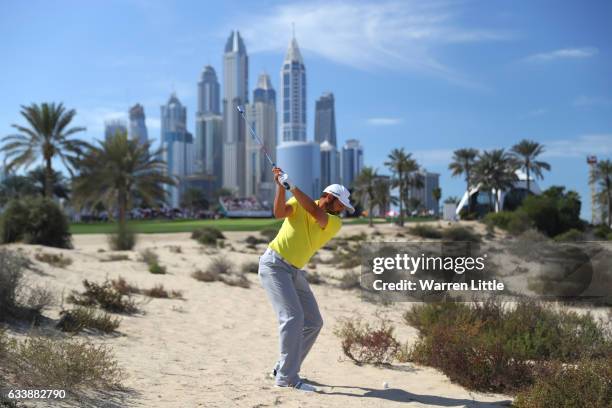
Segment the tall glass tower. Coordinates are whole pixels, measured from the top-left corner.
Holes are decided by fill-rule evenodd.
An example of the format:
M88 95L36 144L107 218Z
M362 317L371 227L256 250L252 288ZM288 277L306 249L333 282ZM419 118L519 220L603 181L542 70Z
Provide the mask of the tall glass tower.
M363 149L358 140L354 139L348 139L342 149L341 161L342 173L341 177L342 179L342 184L349 189L353 188L352 184L363 168Z
M220 87L215 70L211 65L206 65L203 70L199 81L198 82L198 113L207 113L220 114Z
M248 104L248 58L244 43L238 31L232 31L226 43L223 61L224 84L223 89L223 119L224 131L223 136L224 140L223 153L223 187L230 189L239 195L244 196L246 192L245 156L245 126L240 114L237 110L237 106Z
M336 146L336 131L335 114L334 97L333 93L325 93L316 101L315 112L315 131L314 136L316 142L321 143L328 141L332 146Z
M293 37L289 45L281 71L281 132L282 142L293 141L306 141L306 75L304 63L295 37Z
M145 144L148 140L148 134L145 119L144 109L142 105L137 104L129 109L129 132L131 139L138 140L140 144Z
M182 189L184 178L193 172L193 135L186 130L186 109L173 92L166 105L161 107L161 133L162 145L164 149L163 158L167 165L167 173L177 179L178 186L168 186L166 189L169 195L169 205L177 209L180 205L180 196Z
M250 124L262 139L266 149L271 156L272 161L276 160L277 131L276 110L276 93L272 86L269 75L264 73L259 76L257 86L253 93L253 102L248 106L247 115ZM257 196L260 200L271 204L273 200L275 189L274 181L270 166L258 142L249 134L247 138L246 147L247 151L246 160L246 194Z

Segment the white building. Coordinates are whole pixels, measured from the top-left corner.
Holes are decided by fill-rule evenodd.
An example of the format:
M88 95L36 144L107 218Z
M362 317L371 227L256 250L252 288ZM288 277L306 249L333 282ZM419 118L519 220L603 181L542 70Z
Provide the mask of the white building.
M223 77L224 81L223 88L223 123L224 127L223 168L223 187L230 189L239 195L244 197L246 190L246 176L245 171L246 165L245 126L244 121L237 110L237 106L242 106L248 103L248 58L244 43L238 31L232 31L226 43L223 61Z
M266 74L260 74L257 86L253 93L253 103L247 106L247 116L250 125L262 140L267 151L270 155L273 162L276 162L277 129L275 92L270 81L270 77ZM266 158L259 142L254 139L247 128L246 155L246 196L255 196L261 201L270 204L274 199L275 186L270 164Z
M137 104L129 109L129 132L130 138L134 140L138 140L140 144L145 144L148 140L148 133L146 125L146 121L145 117L144 108L141 104Z
M354 139L348 139L342 149L341 160L342 175L341 176L342 184L350 190L354 181L361 171L363 167L363 149L358 140Z
M277 148L277 165L285 171L296 186L313 199L319 198L322 191L320 174L321 166L320 161L321 157L320 150L320 145L314 142L293 141L281 143Z
M281 86L280 90L281 100L281 137L282 142L289 141L306 141L306 75L304 63L295 37L293 37L289 45L283 64L281 71Z

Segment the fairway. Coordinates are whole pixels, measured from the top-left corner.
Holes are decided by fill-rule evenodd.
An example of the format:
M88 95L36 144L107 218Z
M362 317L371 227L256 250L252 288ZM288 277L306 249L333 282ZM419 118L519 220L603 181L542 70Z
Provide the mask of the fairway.
M274 228L278 229L283 221L270 218L250 218L230 219L226 219L210 220L154 220L132 221L127 224L137 233L166 233L191 232L202 227L215 227L222 231L257 231L268 228ZM115 232L116 228L116 223L104 222L98 223L72 223L69 231L73 234L103 234ZM352 218L343 220L343 224L347 225L358 224L367 224L368 220L364 218ZM381 219L375 219L374 223L383 223L387 221Z

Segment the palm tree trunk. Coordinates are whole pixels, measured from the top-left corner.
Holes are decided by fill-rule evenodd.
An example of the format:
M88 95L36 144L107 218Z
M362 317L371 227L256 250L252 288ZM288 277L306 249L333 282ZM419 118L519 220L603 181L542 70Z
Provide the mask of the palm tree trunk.
M466 188L467 196L468 202L467 200L468 208L468 213L471 213L472 211L472 207L470 193L470 174L468 169L466 172Z
M45 179L44 192L44 196L48 198L52 198L53 194L53 171L52 167L51 158L49 157L50 158L45 158Z
M606 183L606 187L608 195L608 227L612 226L612 186L610 180L608 179Z
M400 171L399 176L399 192L400 196L399 201L399 225L402 226L404 225L403 218L403 185L402 174Z
M527 162L526 170L527 182L527 194L528 196L531 192L530 187L530 176L529 163Z
M119 226L120 230L124 228L125 228L126 220L126 207L127 205L126 194L124 191L120 190L118 196L118 210Z

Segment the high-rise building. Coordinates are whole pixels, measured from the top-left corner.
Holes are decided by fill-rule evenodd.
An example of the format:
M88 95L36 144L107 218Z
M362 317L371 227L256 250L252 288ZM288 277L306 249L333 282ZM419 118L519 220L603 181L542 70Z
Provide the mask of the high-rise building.
M315 112L315 132L314 137L316 142L321 143L328 141L331 145L336 146L336 131L335 114L334 97L333 93L325 93L316 101Z
M221 114L220 107L220 85L218 81L216 73L213 67L209 65L206 65L203 70L199 81L198 82L198 113L203 113Z
M295 37L293 37L289 45L281 71L281 132L282 142L291 141L306 141L306 75L304 63Z
M331 184L340 183L340 156L338 151L335 146L328 141L326 140L320 144L321 159L321 185L323 188Z
M180 196L183 190L184 179L193 172L193 135L186 130L186 109L173 92L167 104L161 107L161 135L162 145L164 149L163 158L167 165L167 172L170 176L174 176L177 182L177 186L167 186L167 191L169 195L169 205L174 208L180 207Z
M219 107L220 103L219 85L215 71L211 66L206 66L203 71L198 86L198 110L196 113L196 134L194 142L194 173L200 177L205 176L207 186L211 189L217 189L221 187L223 174L223 119L220 113Z
M223 102L224 149L223 160L223 186L244 197L246 190L245 157L246 153L245 146L245 124L240 114L237 110L237 106L242 106L248 103L248 58L244 43L238 31L232 31L226 43L223 64L224 73Z
M247 116L250 124L264 143L265 148L270 154L272 161L276 160L277 129L276 112L276 95L271 83L270 77L264 73L259 76L257 86L253 93L253 103L248 105ZM258 141L248 134L246 144L246 195L256 195L260 200L270 203L274 200L275 185L270 166Z
M353 182L363 168L363 149L358 140L354 139L348 139L342 149L341 161L342 173L342 184L351 190Z
M439 209L438 204L433 196L433 190L439 186L439 174L429 172L425 169L421 168L411 176L419 178L420 183L410 183L407 192L408 199L413 201L413 205L420 210L424 210L432 215L439 215Z
M148 134L145 119L144 109L141 104L137 104L129 109L129 134L131 139L136 140L141 144L145 144L148 140Z
M121 119L113 119L105 122L105 139L108 140L112 136L118 133L122 133L127 135L127 126L125 121Z
M278 166L284 170L289 176L294 184L303 192L313 199L319 198L322 191L320 171L321 170L320 159L321 161L320 145L315 142L291 141L281 143L277 148L277 158Z

